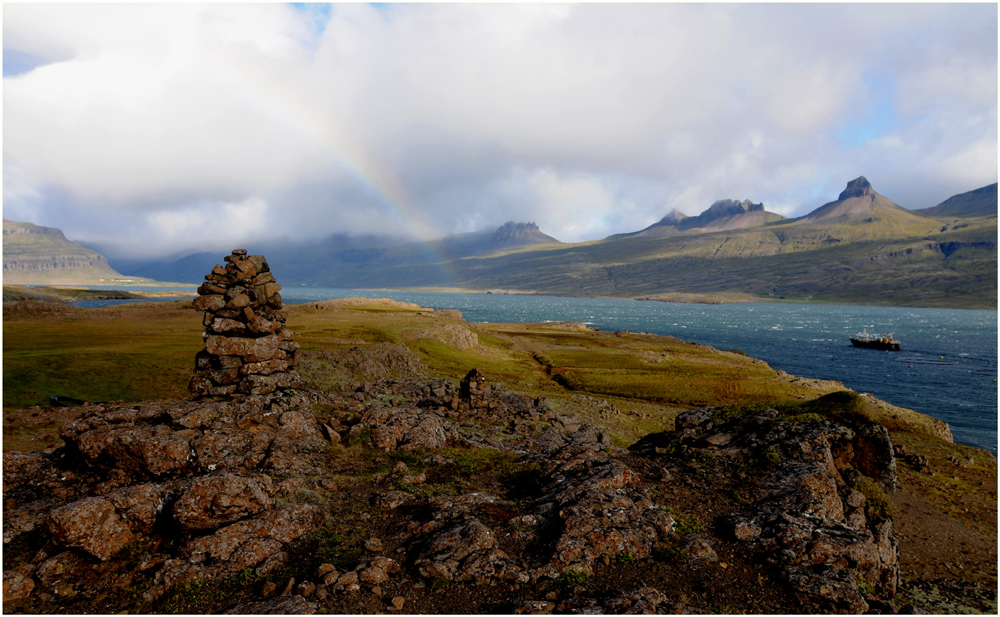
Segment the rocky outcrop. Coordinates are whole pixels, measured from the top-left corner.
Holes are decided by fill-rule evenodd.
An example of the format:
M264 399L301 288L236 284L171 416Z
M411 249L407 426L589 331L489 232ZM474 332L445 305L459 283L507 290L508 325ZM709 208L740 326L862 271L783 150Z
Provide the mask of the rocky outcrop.
M196 374L188 386L194 397L227 396L238 392L244 394L266 394L281 389L301 386L302 380L295 372L297 344L293 339L293 332L285 327L287 313L282 307L280 288L263 256L247 254L246 249L237 249L225 258L226 266L216 265L198 290L199 296L193 303L195 309L204 311L204 330L205 349L196 356Z
M676 418L676 434L647 437L632 448L645 453L675 452L685 457L722 458L727 464L758 469L759 476L748 485L747 506L742 512L730 514L724 523L732 537L753 547L767 563L779 568L786 583L810 612L867 612L870 601L881 603L894 597L898 581L898 545L884 492L895 490L896 482L892 443L884 427L861 422L855 429L826 420L785 420L775 409L732 417L711 407L682 413Z
M593 574L596 560L617 558L627 555L629 559L649 558L655 541L669 539L673 532L674 518L661 507L653 503L646 492L638 486L636 472L611 456L593 428L583 425L564 444L548 439L541 441L556 448L542 447L539 455L545 476L542 501L550 505L558 517L558 536L551 559L535 574L557 578L568 572L587 575Z
M6 454L4 458L5 545L30 532L48 537L33 561L10 576L12 596L29 594L36 586L43 593L65 598L86 598L105 591L122 553L137 545L149 552L137 569L156 572L146 597L151 599L180 584L228 576L250 568L266 568L276 559L283 562L286 546L323 524L323 511L313 505L276 506L276 500L285 490L274 478L318 472L328 454L308 397L292 391L271 395L234 396L231 400L130 404L84 405L81 416L60 431L66 445L51 454Z

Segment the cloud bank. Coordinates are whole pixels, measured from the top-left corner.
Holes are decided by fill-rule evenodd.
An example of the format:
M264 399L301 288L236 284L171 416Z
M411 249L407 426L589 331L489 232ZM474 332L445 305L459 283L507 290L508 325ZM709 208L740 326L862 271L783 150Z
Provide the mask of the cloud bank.
M558 239L575 242L640 229L675 208L694 216L719 198L750 199L786 216L802 215L835 197L849 179L865 174L877 190L907 208L922 208L997 180L997 5L564 5L311 5L93 5L13 4L4 6L4 138L4 217L63 228L71 238L108 247L125 256L154 256L195 246L215 249L266 238L316 238L336 233L384 233L425 238L497 226L508 220L531 220Z

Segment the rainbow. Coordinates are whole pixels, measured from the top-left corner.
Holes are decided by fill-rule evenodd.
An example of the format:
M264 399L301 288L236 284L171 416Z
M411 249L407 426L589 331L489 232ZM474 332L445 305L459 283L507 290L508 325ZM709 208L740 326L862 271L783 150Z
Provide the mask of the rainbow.
M427 261L437 269L444 281L446 287L457 287L456 277L447 259L440 254L433 244L433 230L414 206L404 188L388 170L338 131L328 118L309 105L300 97L294 96L284 84L277 82L264 72L255 70L250 75L245 65L239 65L235 71L242 73L248 85L255 86L262 98L274 101L286 114L286 118L294 119L298 128L304 132L320 138L336 161L353 175L367 189L374 194L390 214L403 220L414 233Z

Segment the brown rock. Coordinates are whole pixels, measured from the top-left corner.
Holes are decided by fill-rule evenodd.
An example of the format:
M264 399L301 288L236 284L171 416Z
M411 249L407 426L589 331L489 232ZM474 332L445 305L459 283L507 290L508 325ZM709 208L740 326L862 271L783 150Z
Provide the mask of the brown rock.
M250 297L246 293L242 293L235 296L225 304L225 308L232 309L241 309L245 307L249 307L251 303Z
M374 585L380 584L386 582L389 578L386 572L378 566L373 565L359 571L358 576L361 580Z
M3 577L3 603L12 602L25 599L32 593L35 588L35 583L31 576L15 570L9 570L4 572Z
M278 551L265 558L263 562L255 569L255 573L259 576L266 576L279 571L286 565L289 556L283 551ZM256 555L251 555L248 549L244 556L249 560L256 557ZM262 545L254 548L265 550L270 548Z
M354 571L342 573L336 582L335 589L347 591L356 591L360 589L358 572Z
M256 375L269 375L273 373L287 371L289 364L287 360L276 359L267 361L247 363L240 367L239 372L239 376Z
M207 295L222 295L226 293L226 288L207 282L205 282L198 288L197 293L202 296Z
M192 305L195 310L206 311L215 311L224 307L226 303L222 295L218 294L209 294L207 295L201 295L192 302Z
M273 489L270 477L260 474L244 477L227 473L216 476L209 476L196 479L189 484L175 503L173 509L174 517L182 529L191 530L216 528L239 520L273 507L274 501L271 495Z
M157 516L162 508L167 496L167 490L163 485L152 483L146 483L118 489L106 495L108 499L119 513L125 517L131 530L149 534L152 530Z
M48 526L53 539L56 543L80 549L96 557L102 561L107 561L133 539L132 533L118 514L111 502L104 498L92 497L51 510Z
M281 546L319 527L322 522L322 511L318 506L306 505L296 505L278 510L268 510L253 517L222 528L210 535L193 538L185 545L184 550L186 554L203 553L217 560L228 561L235 555L237 551L253 539L268 539L276 542L265 544L251 544L243 560L248 561L252 558L260 557L259 563L279 550ZM248 563L246 568L257 563Z
M220 334L225 334L233 336L243 336L248 330L247 325L236 320L217 317L212 320L210 328L213 332Z
M314 571L314 575L317 580L323 580L326 575L332 572L336 572L336 567L329 563L323 563Z
M240 356L249 362L258 362L273 359L278 349L277 338L273 335L265 336L258 338L227 337L215 335L206 335L206 349L210 354L224 356Z
M396 450L435 449L447 447L448 441L457 436L453 427L434 414L421 412L411 415L407 410L399 408L375 408L366 411L357 427L369 429L373 447L387 451Z

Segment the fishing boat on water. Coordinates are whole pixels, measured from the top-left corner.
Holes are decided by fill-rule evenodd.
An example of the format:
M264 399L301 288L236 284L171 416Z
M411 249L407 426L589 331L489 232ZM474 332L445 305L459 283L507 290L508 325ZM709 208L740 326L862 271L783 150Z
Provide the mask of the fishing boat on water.
M893 338L892 332L884 335L868 333L866 329L863 333L859 333L850 339L854 347L895 351L900 351L900 342Z

